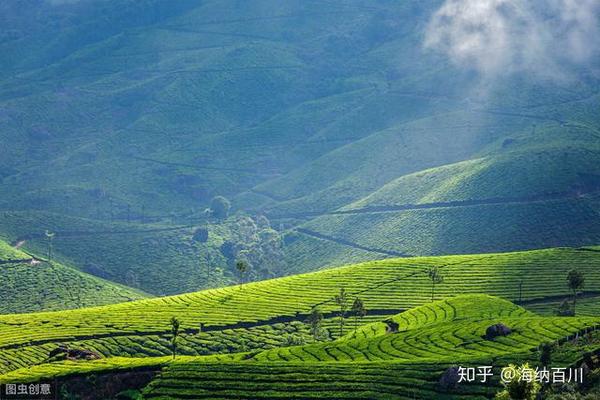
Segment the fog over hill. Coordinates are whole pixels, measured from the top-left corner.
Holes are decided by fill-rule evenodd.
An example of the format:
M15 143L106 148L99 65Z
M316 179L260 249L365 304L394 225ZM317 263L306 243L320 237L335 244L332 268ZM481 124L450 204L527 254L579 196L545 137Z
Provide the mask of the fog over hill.
M0 237L12 241L48 229L70 234L56 242L60 261L94 274L157 294L179 292L234 280L231 262L220 248L232 240L231 224L209 221L210 238L200 251L190 238L195 228L206 225L204 210L218 194L231 200L234 212L267 216L284 242L276 275L389 256L520 250L556 246L600 243L600 78L598 46L600 9L597 1L547 0L423 1L203 0L18 0L0 3L0 207ZM214 254L201 261L223 269L210 279L197 266L197 254ZM39 251L45 245L35 234L26 244ZM93 240L75 239L82 231L99 236ZM150 246L157 252L141 251L129 252L128 248ZM110 236L110 231L135 232L136 236ZM190 225L182 231L160 231Z

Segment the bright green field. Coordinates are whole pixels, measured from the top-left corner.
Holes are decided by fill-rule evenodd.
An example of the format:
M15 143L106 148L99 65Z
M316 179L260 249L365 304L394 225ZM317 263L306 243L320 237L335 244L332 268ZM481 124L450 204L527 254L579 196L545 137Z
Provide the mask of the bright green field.
M0 316L0 350L3 372L42 362L58 342L96 350L105 356L161 356L169 353L168 338L169 320L174 315L182 321L182 354L195 355L278 347L287 341L287 335L302 336L308 343L307 327L301 323L312 306L320 305L324 312L336 312L332 299L342 286L346 288L351 299L358 295L364 300L366 309L383 316L430 302L430 285L425 273L429 266L438 266L446 280L436 288L436 298L472 293L485 293L513 300L517 299L521 280L523 300L543 300L552 296L569 296L564 278L569 269L577 268L586 274L586 291L598 291L600 284L598 266L600 262L600 252L563 248L513 253L383 260L254 283L175 296L72 311ZM205 324L205 332L198 334L199 323ZM335 334L335 323L331 322L328 327ZM560 325L559 332L569 327Z
M144 391L145 397L162 399L197 398L261 398L270 399L295 397L306 398L409 399L415 397L426 399L484 399L497 391L497 378L492 385L463 384L450 393L444 393L435 384L445 369L452 365L472 366L493 364L498 367L521 360L535 360L535 350L541 343L558 342L577 333L599 328L599 317L584 317L566 318L537 316L505 300L485 295L465 295L446 299L414 308L393 318L399 325L399 333L387 334L381 322L365 324L356 331L334 341L289 347L285 346L259 352L199 357L180 356L175 360L165 357L128 358L116 357L90 362L57 362L15 370L0 377L0 382L28 382L43 379L102 373L118 373L144 368L163 369ZM486 341L483 337L486 327L498 323L507 324L514 332L507 336ZM583 349L562 345L562 355L552 366L569 365ZM588 350L597 348L600 344L592 344Z

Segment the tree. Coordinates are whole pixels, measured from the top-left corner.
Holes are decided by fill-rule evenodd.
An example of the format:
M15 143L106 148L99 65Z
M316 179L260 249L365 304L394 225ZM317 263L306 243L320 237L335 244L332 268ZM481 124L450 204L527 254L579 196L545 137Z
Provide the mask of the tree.
M323 319L324 318L322 313L318 307L313 307L307 319L310 327L310 332L314 340L319 340L321 333L322 329L321 327Z
M347 308L348 297L344 288L341 288L339 294L335 296L334 301L338 305L340 309L339 313L340 331L340 337L344 336L343 335L344 327L345 320L344 320Z
M180 322L179 321L176 317L172 317L170 322L171 328L171 332L172 336L171 340L172 352L173 359L177 358L176 357L177 351L177 341L179 333L180 326Z
M439 271L438 267L433 267L428 270L428 276L432 283L431 294L431 299L432 303L434 301L435 291L435 287L437 284L441 284L443 281L443 277Z
M52 261L53 240L56 234L47 230L45 231L45 235L47 242L48 247L47 250L47 255L48 261Z
M197 242L202 243L206 243L208 240L209 236L209 232L207 227L198 227L194 232L192 239Z
M556 311L556 314L560 316L575 316L574 311L571 305L567 299L564 299L559 305Z
M535 400L541 388L541 384L535 379L524 379L525 376L531 376L535 377L536 372L526 364L519 367L512 364L505 368L512 370L512 373L504 375L512 378L507 382L503 382L504 390L496 394L496 400Z
M546 367L550 365L551 363L553 349L553 345L550 343L544 343L540 346L539 350L540 354L540 363L541 365Z
M567 285L573 293L573 311L575 311L576 304L577 298L577 291L583 288L585 284L585 279L584 274L577 270L573 269L568 272L567 279Z
M240 290L242 290L243 286L244 278L245 273L247 272L248 266L246 262L242 260L237 260L236 263L236 269L239 275Z
M358 318L363 318L367 313L366 309L362 300L358 297L354 300L354 301L351 309L354 314L354 328L356 331L358 323Z
M229 211L231 207L231 204L229 200L222 196L216 196L211 200L210 209L212 214L218 219L224 219L228 217Z

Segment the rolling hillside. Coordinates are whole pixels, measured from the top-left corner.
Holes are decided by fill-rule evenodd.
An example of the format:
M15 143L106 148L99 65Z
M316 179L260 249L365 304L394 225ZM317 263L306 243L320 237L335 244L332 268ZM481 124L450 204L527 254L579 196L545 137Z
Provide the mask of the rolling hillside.
M340 246L355 251L360 250L378 254L380 258L397 255L452 254L482 251L486 252L538 248L549 245L592 245L600 239L599 195L600 191L600 154L592 135L571 127L571 137L557 137L538 144L525 136L515 136L508 145L492 146L477 158L405 175L392 181L365 197L333 211L299 213L294 216L311 219L296 228L304 240L290 247L288 254L291 259L298 258L308 269L337 262L336 252L328 252L321 248ZM303 257L303 252L317 255L311 258Z
M426 399L482 399L491 397L499 388L497 376L490 384L473 383L460 385L450 390L441 388L436 384L444 371L452 365L487 365L494 359L496 367L512 362L536 360L536 347L545 342L561 342L561 355L554 359L552 366L566 366L577 360L582 349L598 349L598 342L572 345L568 339L579 333L598 328L600 321L597 317L539 317L505 300L485 295L466 295L430 303L392 317L399 324L398 333L387 333L382 322L367 324L347 336L331 342L282 347L258 352L198 357L181 356L174 360L166 357L128 358L115 357L101 360L56 362L17 370L0 376L0 382L34 382L50 378L59 379L68 386L70 377L102 373L134 375L138 371L161 371L143 391L145 398L177 399L182 398L287 398L292 390L296 397L307 398L409 399L416 397ZM483 338L487 326L502 322L515 331L510 335L492 340Z
M234 205L233 212L268 216L274 227L289 238L277 274L293 274L335 265L391 257L492 252L597 244L600 238L598 209L600 80L593 72L598 60L566 79L554 79L531 73L508 75L489 83L436 52L424 49L424 35L432 15L443 2L339 1L261 0L243 5L236 1L203 1L131 0L54 3L19 0L1 8L0 59L0 208L8 215L0 222L0 236L13 239L45 230L97 232L90 237L61 236L56 250L60 261L95 275L158 295L176 294L231 283L234 279L218 249L228 239L229 221L214 227L216 233L205 247L190 242L191 230L183 227L203 221L203 211L215 195L226 195ZM207 263L218 272L205 279L197 253L215 254ZM33 239L25 245L35 249L42 246Z
M0 313L3 314L72 309L137 300L147 297L144 293L112 283L55 262L49 262L34 257L20 250L15 249L4 242L0 241L0 279L2 286L0 293Z
M448 392L437 387L437 381L445 369L456 363L470 364L501 357L514 360L525 359L532 356L527 354L542 342L558 340L599 322L597 318L571 320L537 317L509 303L487 296L460 296L451 300L416 308L396 318L402 323L398 334L386 334L368 325L361 328L372 333L365 337L345 339L325 344L318 344L270 350L251 357L249 367L246 360L233 364L222 363L217 366L196 362L174 364L166 367L157 379L146 388L145 395L150 398L184 398L188 395L227 398L247 397L252 398L276 398L289 395L290 389L297 397L308 398L408 399L414 398L429 399L466 399L491 397L497 389L496 385L466 384ZM515 329L516 333L492 341L482 338L485 328L500 321ZM233 372L237 378L233 380L226 378Z
M509 363L537 365L550 355L549 367L584 367L588 382L572 389L593 397L600 392L600 44L600 7L592 1L352 0L0 0L0 384L53 382L59 398L94 400L186 399L491 400L502 387L496 375L490 382L446 385L458 366L492 365L496 373ZM545 398L559 387L545 387Z
M182 355L196 355L257 350L279 347L293 340L312 341L305 320L312 307L319 306L327 318L335 318L337 308L332 298L344 287L352 300L357 296L362 298L371 317L361 321L361 325L394 315L403 310L428 303L431 299L431 286L426 274L430 266L438 266L445 279L436 289L436 298L472 293L485 293L510 299L538 305L569 296L564 278L570 268L577 268L586 275L585 295L595 297L599 291L598 270L600 253L594 249L569 249L565 248L516 253L397 259L359 264L312 273L181 295L71 311L0 316L0 337L1 373L43 362L48 359L48 353L60 343L75 347L93 350L105 356L149 357L169 354L169 321L172 316L180 317L182 333L180 345ZM330 337L340 336L337 324L333 321L325 325Z

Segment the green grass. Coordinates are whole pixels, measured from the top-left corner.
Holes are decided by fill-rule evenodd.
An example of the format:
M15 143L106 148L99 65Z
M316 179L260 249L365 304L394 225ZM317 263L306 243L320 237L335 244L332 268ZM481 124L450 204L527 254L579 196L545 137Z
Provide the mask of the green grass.
M596 296L589 298L579 298L577 301L576 310L578 315L587 316L593 316L600 315L600 302L598 296ZM531 304L527 304L526 308L536 313L543 315L555 315L560 305L563 300L554 299L550 301L538 302Z
M370 207L384 207L411 204L421 204L479 200L486 199L523 199L564 194L597 190L598 182L586 182L586 176L600 176L600 148L584 141L552 146L551 139L546 145L524 151L495 150L492 155L422 171L396 179L361 200L343 207L342 210L351 210Z
M31 256L22 251L19 250L0 240L0 260L22 260L31 259Z
M485 387L471 388L468 394L443 395L437 392L432 377L440 375L448 365L420 363L410 365L373 363L365 364L338 363L334 365L328 364L290 362L285 364L275 362L271 363L225 363L213 364L197 363L175 364L161 373L160 378L150 384L144 393L146 398L157 399L178 399L190 396L194 398L219 399L247 398L258 399L297 398L307 399L318 398L343 399L411 399L416 398L439 399L485 399L484 395L489 392Z
M38 261L23 251L16 249L0 240L0 280L2 287L0 294L0 313L4 314L73 309L101 305L137 300L147 297L144 293L86 274L57 262ZM2 261L12 261L6 264Z
M414 255L441 254L457 254L532 249L553 246L576 246L594 244L600 240L598 190L600 183L600 151L595 143L594 132L577 126L561 127L543 127L544 141L534 139L528 132L517 131L511 136L512 142L504 147L501 139L489 145L476 158L404 175L391 181L359 200L351 202L336 210L312 214L310 208L292 208L288 215L304 216L309 221L298 224L302 232L299 239L288 250L289 259L298 259L305 269L325 266L340 259L339 253L349 259L361 260L365 251L379 258L389 257L390 253ZM318 239L305 233L327 236L328 240Z
M370 249L408 254L457 254L473 252L495 252L510 249L532 249L544 247L551 243L555 245L577 246L596 243L600 238L599 226L596 222L598 213L598 195L586 197L522 203L491 204L454 207L437 207L429 209L322 216L302 225L303 229ZM312 260L315 265L327 264L327 258ZM308 252L319 251L308 248Z

